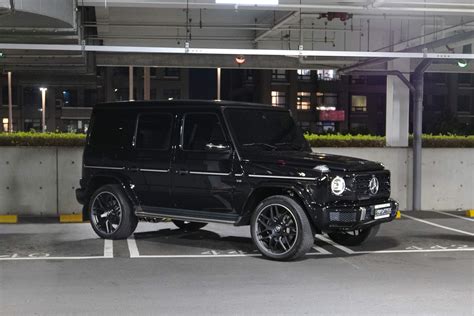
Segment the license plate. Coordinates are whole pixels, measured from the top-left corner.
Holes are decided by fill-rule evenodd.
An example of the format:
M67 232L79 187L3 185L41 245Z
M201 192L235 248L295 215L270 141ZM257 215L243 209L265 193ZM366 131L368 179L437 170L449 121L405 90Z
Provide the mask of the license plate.
M389 217L391 213L391 205L390 203L386 203L386 204L375 205L374 208L375 210L374 219L380 219Z

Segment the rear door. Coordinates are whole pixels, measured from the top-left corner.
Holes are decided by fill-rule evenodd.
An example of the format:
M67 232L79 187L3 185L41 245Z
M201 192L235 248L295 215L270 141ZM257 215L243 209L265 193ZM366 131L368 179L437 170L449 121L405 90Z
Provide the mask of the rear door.
M142 195L142 206L161 207L171 207L171 187L170 164L173 150L172 145L172 138L175 120L174 114L170 111L164 111L162 112L152 112L140 113L137 120L136 131L134 139L135 157L135 165L133 169L144 176L147 188Z
M173 166L173 206L178 209L229 213L233 211L232 198L235 179L232 174L233 157L229 139L222 120L217 111L204 113L184 113L181 118L180 143L177 149ZM226 147L229 149L219 149L219 147Z

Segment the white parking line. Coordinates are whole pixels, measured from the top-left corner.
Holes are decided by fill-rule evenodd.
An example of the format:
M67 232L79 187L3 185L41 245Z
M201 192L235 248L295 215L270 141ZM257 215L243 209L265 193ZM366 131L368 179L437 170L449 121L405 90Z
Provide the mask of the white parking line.
M312 248L317 251L318 251L318 254L325 255L332 255L332 253L325 249L321 247L314 245Z
M140 256L136 241L133 235L127 239L128 249L129 247L130 258L134 258L141 257L143 256Z
M474 251L474 248L464 248L460 249L429 249L409 250L387 250L367 251L355 251L352 253L357 254L377 254L404 253L419 253L440 252L457 252L470 251Z
M438 227L443 229L452 231L467 235L472 236L474 236L474 233L471 233L466 231L460 230L445 226L437 224L436 223L425 220L410 216L405 213L404 212L403 216L413 220L417 221L433 226Z
M433 211L433 212L442 214L458 218L469 221L474 221L474 219L472 218L464 217L459 215L453 214L447 212L439 211Z
M348 254L353 254L354 252L354 251L342 245L338 244L322 235L318 234L316 234L315 237L323 241L344 252Z
M108 239L104 239L104 257L109 258L113 258L113 240Z

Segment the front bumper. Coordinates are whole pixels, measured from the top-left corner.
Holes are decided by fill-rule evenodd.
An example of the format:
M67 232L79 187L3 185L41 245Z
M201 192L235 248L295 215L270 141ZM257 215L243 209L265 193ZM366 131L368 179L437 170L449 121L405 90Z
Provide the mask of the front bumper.
M367 228L382 223L392 221L396 216L399 204L395 200L387 199L389 200L375 201L366 201L359 203L349 204L331 205L325 206L321 208L317 208L315 214L315 223L321 230L326 232L346 230L347 231ZM390 211L389 217L375 219L375 206L389 203Z

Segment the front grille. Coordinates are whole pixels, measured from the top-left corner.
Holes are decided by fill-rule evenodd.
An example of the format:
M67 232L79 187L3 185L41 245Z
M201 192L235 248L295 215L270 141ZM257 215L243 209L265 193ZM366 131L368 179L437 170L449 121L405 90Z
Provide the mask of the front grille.
M390 175L387 173L374 173L372 174L356 174L353 180L353 190L356 195L359 199L375 197L386 197L390 196ZM379 186L378 192L374 194L370 192L369 185L370 181L375 177L378 180Z
M331 222L352 222L356 221L356 217L357 213L355 212L333 211L335 212L329 212L329 218Z

